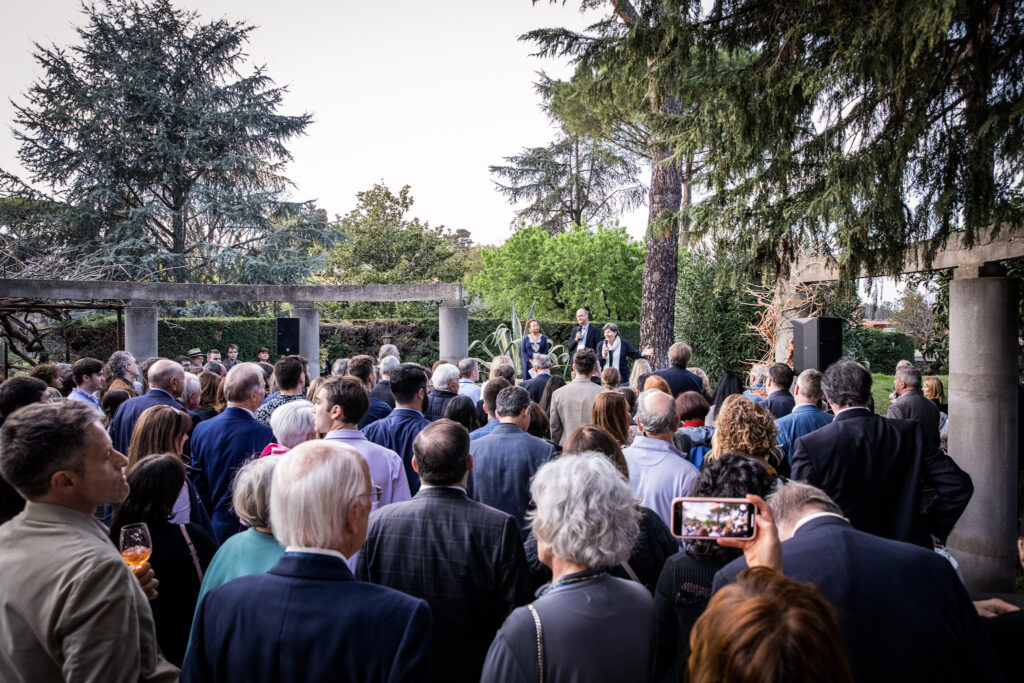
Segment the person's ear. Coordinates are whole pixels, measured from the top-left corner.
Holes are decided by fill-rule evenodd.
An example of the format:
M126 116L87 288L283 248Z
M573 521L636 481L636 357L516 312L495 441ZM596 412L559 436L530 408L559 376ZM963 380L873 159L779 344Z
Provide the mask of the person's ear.
M420 473L417 459L415 455L413 455L411 461L411 465L413 470L418 474Z
M59 494L69 493L75 486L77 482L77 478L74 473L68 470L59 470L51 475L50 480L50 489Z
M332 421L340 421L344 418L343 409L341 405L336 404L330 406L328 410L328 414Z
M467 472L472 470L474 466L474 463L473 456L470 454L467 455L466 470Z

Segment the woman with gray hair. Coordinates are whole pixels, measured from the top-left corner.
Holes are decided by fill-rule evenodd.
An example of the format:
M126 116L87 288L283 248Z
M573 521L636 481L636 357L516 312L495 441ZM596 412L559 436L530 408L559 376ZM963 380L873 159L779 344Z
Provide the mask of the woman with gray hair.
M232 535L216 552L204 576L197 601L197 605L207 592L237 577L266 572L273 566L284 552L284 547L280 545L271 533L270 522L270 495L273 472L282 457L274 455L251 460L238 470L232 485L232 503L235 511L242 523L249 527L245 532Z
M635 348L627 341L619 336L619 327L613 323L604 324L603 332L605 341L601 343L598 353L598 357L602 371L611 368L618 370L620 377L620 382L624 385L629 385L631 371L626 359L638 360L641 356L641 352Z
M538 470L529 488L537 508L530 516L540 559L552 569L553 580L532 604L513 610L497 634L488 653L481 679L489 682L563 680L596 682L651 681L653 673L656 628L653 598L641 584L613 577L604 568L619 565L628 558L638 533L639 514L628 484L604 454L585 453L549 462Z
M316 438L315 419L313 411L313 403L304 399L298 399L281 405L272 412L270 419L270 424L275 438L275 442L268 444L261 453L260 458L270 455L282 455L304 441Z

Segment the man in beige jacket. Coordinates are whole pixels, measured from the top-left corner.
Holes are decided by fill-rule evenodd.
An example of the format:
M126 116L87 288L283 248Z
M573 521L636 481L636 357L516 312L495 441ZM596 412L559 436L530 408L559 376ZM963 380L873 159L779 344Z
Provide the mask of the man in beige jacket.
M561 446L564 442L567 435L572 432L575 428L592 422L592 408L597 395L601 394L605 389L598 384L591 382L590 377L597 361L596 353L590 348L582 348L576 352L573 358L573 367L574 377L572 382L552 393L550 412L550 425L552 440Z

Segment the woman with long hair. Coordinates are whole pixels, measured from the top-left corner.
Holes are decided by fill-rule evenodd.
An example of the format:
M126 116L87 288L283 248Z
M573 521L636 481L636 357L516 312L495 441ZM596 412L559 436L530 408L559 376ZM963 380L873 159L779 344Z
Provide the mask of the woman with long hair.
M200 383L200 400L199 409L196 411L201 420L211 419L222 412L226 406L224 402L218 402L218 391L223 379L218 374L211 372L204 371L198 375ZM220 394L221 401L223 401L223 395Z
M738 373L732 372L726 372L720 377L711 401L711 405L708 413L705 418L705 425L711 427L715 426L717 412L727 397L736 394L742 394L743 390L742 379Z
M217 548L211 535L199 526L191 523L176 524L169 521L175 501L186 479L185 465L174 452L145 456L126 474L130 490L126 500L116 507L109 536L115 545L119 544L121 529L127 524L146 523L152 543L152 552L149 561L160 582L158 597L150 602L156 628L157 640L163 655L177 666L181 666L187 645L191 623L204 573Z
M567 385L566 381L562 376L553 374L545 386L539 404L541 408L546 414L550 416L551 397L554 391Z
M628 445L632 442L633 436L630 432L630 418L627 400L623 395L615 391L605 391L597 396L592 407L591 421L595 425L605 430L613 436L621 447Z

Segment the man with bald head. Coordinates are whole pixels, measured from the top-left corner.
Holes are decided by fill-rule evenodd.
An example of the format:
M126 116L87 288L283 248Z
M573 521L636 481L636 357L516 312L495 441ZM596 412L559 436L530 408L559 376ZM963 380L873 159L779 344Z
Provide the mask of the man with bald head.
M149 368L147 375L149 390L145 395L129 399L119 407L108 429L114 448L120 452L127 453L135 424L143 411L157 405L167 405L179 410L185 410L179 399L185 391L185 372L181 365L173 361L161 358L153 363Z
M248 460L258 455L275 438L271 428L259 422L254 415L266 396L263 370L254 363L239 363L226 374L223 386L227 406L221 414L196 426L191 441L193 467L197 468L196 485L200 495L210 514L214 532L220 544L243 529L231 506L231 485L236 471Z
M286 550L276 565L267 572L238 578L208 592L197 608L189 649L182 671L183 681L259 682L347 680L356 681L426 681L432 616L426 602L398 591L355 579L346 564L366 538L371 505L379 498L380 489L372 484L368 464L355 449L334 441L306 441L284 455L274 469L270 497L270 513L273 535Z

